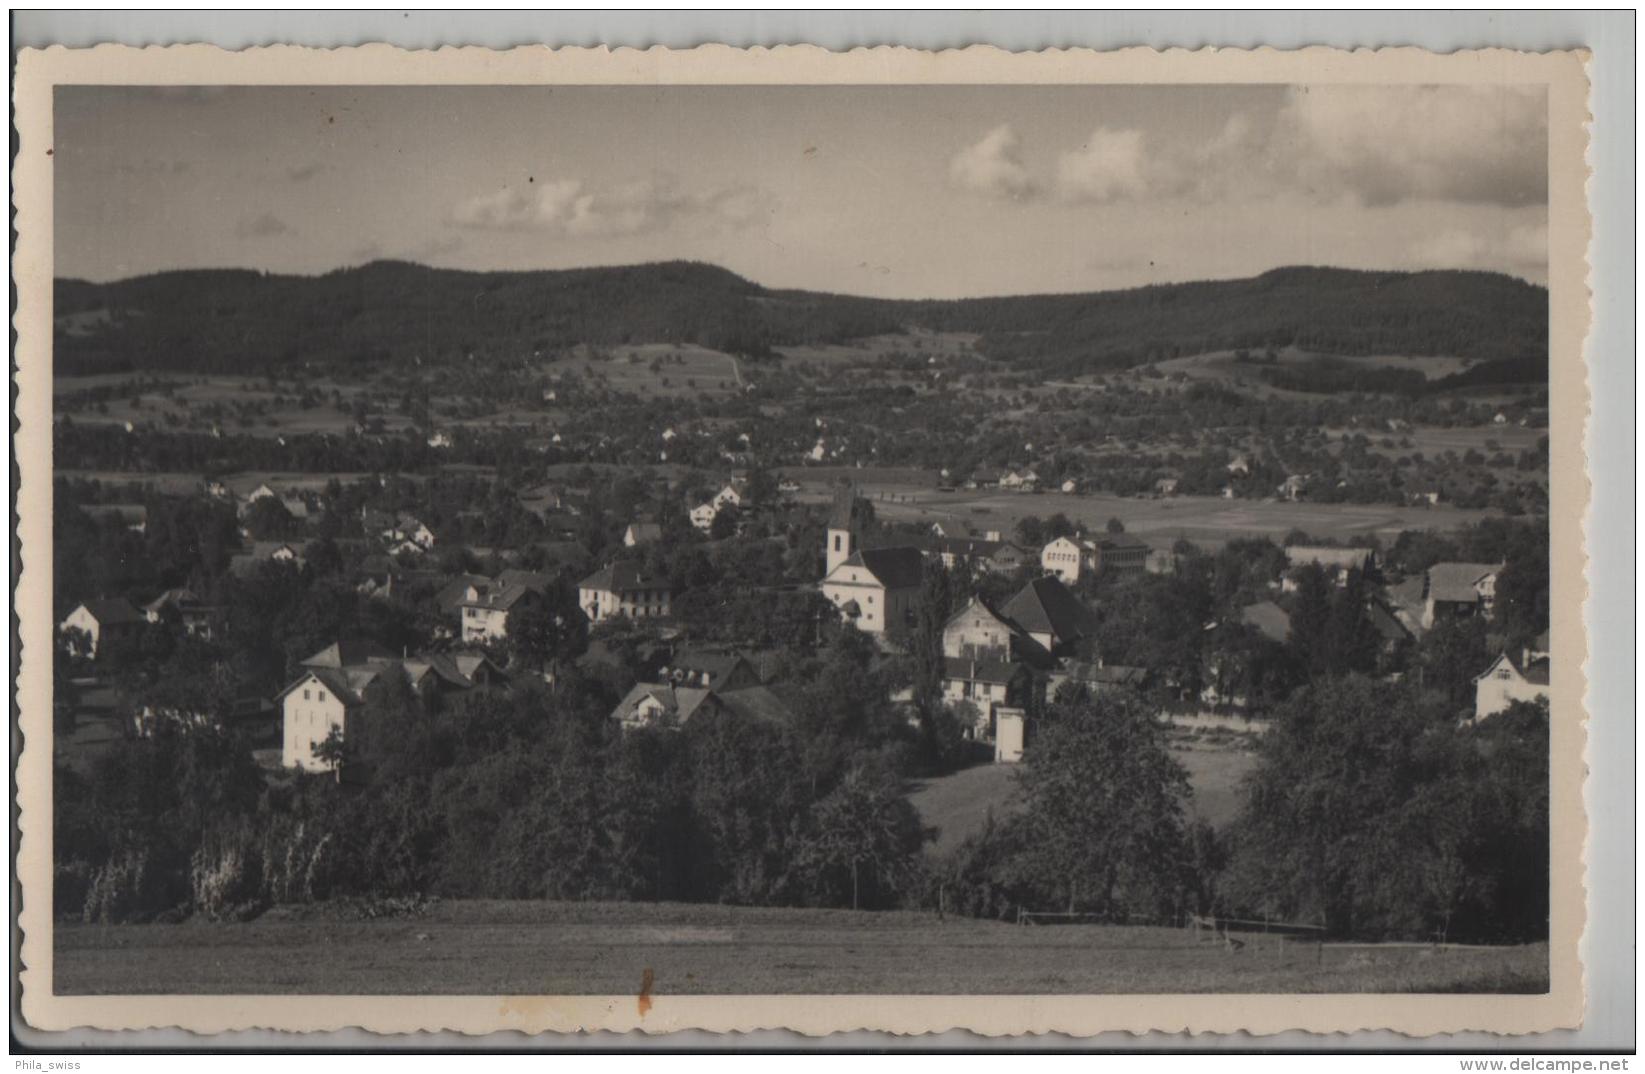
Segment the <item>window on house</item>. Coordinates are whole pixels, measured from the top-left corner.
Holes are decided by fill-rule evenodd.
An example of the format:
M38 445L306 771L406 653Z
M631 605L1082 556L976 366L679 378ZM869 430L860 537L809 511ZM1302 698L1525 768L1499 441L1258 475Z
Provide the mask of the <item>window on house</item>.
M303 691L303 700L310 700L310 690L305 688Z
M1512 679L1512 674L1508 669L1504 668L1498 672L1496 676L1499 680L1508 681Z
M840 535L836 534L834 536L834 550L837 552L841 550L841 543L842 539Z
M316 701L324 702L328 699L324 690L319 690L316 694Z

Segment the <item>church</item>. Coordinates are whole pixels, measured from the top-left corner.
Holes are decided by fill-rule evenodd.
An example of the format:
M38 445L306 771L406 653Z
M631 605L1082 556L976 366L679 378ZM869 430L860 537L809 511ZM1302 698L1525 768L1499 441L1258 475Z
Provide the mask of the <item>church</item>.
M819 588L841 614L866 633L895 638L906 634L921 590L923 571L922 550L911 546L865 549L860 547L860 528L854 487L842 487L837 493L827 522L825 572Z

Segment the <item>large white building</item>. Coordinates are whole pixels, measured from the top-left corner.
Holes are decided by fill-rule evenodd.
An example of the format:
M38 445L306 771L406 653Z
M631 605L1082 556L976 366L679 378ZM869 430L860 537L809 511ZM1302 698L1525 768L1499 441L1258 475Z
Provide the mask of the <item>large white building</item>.
M1068 537L1059 537L1044 546L1040 558L1041 568L1067 584L1075 584L1087 562L1088 551L1079 543Z
M865 633L899 635L905 632L909 618L917 602L923 578L923 553L911 546L859 550L854 513L855 491L846 487L837 496L827 524L825 554L825 575L818 588L840 613Z

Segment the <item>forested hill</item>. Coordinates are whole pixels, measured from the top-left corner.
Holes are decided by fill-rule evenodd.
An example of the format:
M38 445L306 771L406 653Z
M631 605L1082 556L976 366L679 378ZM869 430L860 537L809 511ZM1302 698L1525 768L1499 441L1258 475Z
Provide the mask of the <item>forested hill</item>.
M1447 355L1529 365L1546 361L1547 290L1500 274L1451 271L1405 273L1313 268L1281 268L1252 279L1163 285L1113 292L935 301L896 301L764 288L717 267L683 262L556 271L475 273L379 261L314 277L280 276L240 270L199 270L164 273L105 284L60 279L56 285L56 371L60 374L145 370L257 373L287 371L305 363L336 367L461 358L522 359L580 343L690 342L756 357L785 344L841 341L910 327L979 333L984 354L1024 368L1063 375L1218 349L1292 344L1330 353Z

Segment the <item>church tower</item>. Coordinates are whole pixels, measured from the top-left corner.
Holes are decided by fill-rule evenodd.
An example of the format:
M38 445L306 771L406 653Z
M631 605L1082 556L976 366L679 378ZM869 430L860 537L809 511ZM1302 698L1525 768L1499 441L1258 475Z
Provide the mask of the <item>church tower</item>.
M854 486L842 486L836 493L827 522L825 578L842 563L857 551L854 503L856 494Z

